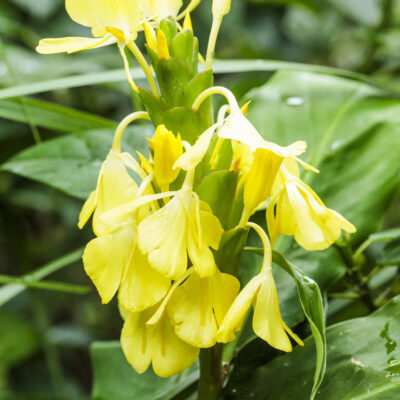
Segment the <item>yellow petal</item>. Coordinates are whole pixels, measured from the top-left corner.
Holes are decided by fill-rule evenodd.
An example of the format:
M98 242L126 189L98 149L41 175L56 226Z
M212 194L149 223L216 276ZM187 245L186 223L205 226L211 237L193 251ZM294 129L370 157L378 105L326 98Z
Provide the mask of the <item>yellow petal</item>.
M165 276L175 280L185 273L187 265L186 213L180 201L175 197L162 208L146 218L140 223L138 228L139 246L144 253L148 254L150 265Z
M217 339L218 342L227 343L235 339L234 333L240 329L244 318L262 282L260 275L257 275L241 290L226 314L218 330Z
M161 20L171 16L175 18L178 14L179 10L182 6L182 0L139 0L139 6L144 14L144 18L151 18Z
M130 313L123 326L121 334L121 346L127 360L137 372L141 374L146 371L150 364L153 350L153 339L154 335L152 331L147 329L147 327L145 323L153 310L152 309L137 313Z
M96 190L92 191L88 198L85 202L83 206L79 215L79 220L78 225L79 229L82 229L83 227L87 222L94 211L94 210L96 206Z
M161 320L155 334L152 356L152 365L155 373L159 376L165 378L176 374L183 371L195 362L199 354L199 349L188 344L183 341L175 334L174 329L169 322L166 314Z
M170 286L170 280L165 277L151 267L147 260L147 256L142 253L136 246L132 256L126 273L119 292L119 300L124 308L132 312L138 312L155 305L165 296Z
M270 150L283 157L297 156L303 153L306 148L306 143L303 141L296 142L286 147L283 147L271 142L264 140L257 130L243 114L240 109L233 112L225 121L222 127L218 131L218 136L224 138L238 141L247 145L252 149L262 148Z
M216 128L216 125L213 125L201 134L194 145L188 150L178 159L174 165L175 168L181 168L186 171L190 170L196 167L201 161L205 155L209 147L212 138Z
M247 210L251 213L263 202L265 202L271 193L272 186L275 180L279 168L284 158L267 149L256 149L254 156L254 160L249 172L246 176L244 186L244 204Z
M211 290L212 295L213 299L213 308L218 327L221 325L225 316L232 304L238 294L240 288L240 284L237 278L232 275L223 273L218 272L210 278Z
M86 247L83 256L84 267L86 272L96 286L103 303L108 303L112 298L119 287L127 266L135 244L135 234L133 226L127 226L110 235L101 236L90 241Z
M176 290L167 306L168 314L175 325L175 331L178 337L190 344L196 347L207 348L213 346L216 342L216 335L218 327L214 316L210 283L210 278L200 278L196 273L192 273L186 281L180 286Z
M97 189L97 206L93 218L93 229L97 236L98 235L105 234L116 225L118 225L117 221L113 221L109 224L104 222L100 217L103 213L131 201L136 197L137 185L130 176L127 171L121 154L113 150L111 150L103 164L102 170Z
M260 274L264 277L262 283L257 295L255 303L253 322L253 329L255 333L273 347L283 351L288 352L292 350L292 346L290 340L287 335L285 330L285 326L280 313L278 296L273 276L271 270L268 270Z
M194 223L190 224L190 228L188 231L187 244L188 242L188 254L196 270L200 277L205 277L213 275L217 269L213 255L210 248L218 249L223 231L222 227L217 217L213 215L210 207L204 202L200 202L200 210L193 209L193 214L192 219Z
M221 18L230 12L231 0L213 0L212 7L212 13L214 18Z
M160 60L164 60L169 58L170 56L169 52L167 39L164 33L161 29L158 29L157 34L157 43L158 57Z
M179 173L179 168L173 168L175 162L182 155L182 145L179 133L177 137L163 125L159 125L156 130L153 140L154 148L154 170L157 182L160 187L162 187L171 183L176 179Z
M72 37L41 39L37 47L36 51L42 54L51 54L64 52L71 53L98 47L106 46L115 43L116 39L110 35L99 38Z
M84 0L66 0L66 9L71 18L76 22L82 25L94 28L102 28L109 26L117 28L123 31L129 36L136 37L135 33L139 29L142 18L142 14L138 6L131 0Z

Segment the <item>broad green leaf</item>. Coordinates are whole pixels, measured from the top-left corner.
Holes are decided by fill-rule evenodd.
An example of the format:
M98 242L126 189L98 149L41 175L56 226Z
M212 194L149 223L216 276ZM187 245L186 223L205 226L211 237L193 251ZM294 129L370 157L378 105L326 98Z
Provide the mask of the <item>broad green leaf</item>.
M114 130L91 130L50 140L27 149L13 157L1 167L3 171L9 171L17 174L49 185L77 198L86 199L96 185L98 173L101 165L111 147ZM127 129L123 137L123 148L134 155L136 150L147 153L146 136L152 136L152 130L147 125Z
M196 191L200 198L202 200L208 203L212 209L213 213L217 216L224 229L229 229L234 227L228 226L232 209L233 201L235 197L236 188L238 180L238 173L231 171L214 171L204 177L204 178L196 188Z
M33 99L24 99L24 106L28 109L32 116L33 122L37 125L46 128L66 132L71 132L90 129L107 128L112 128L116 127L117 123L102 117L79 111L71 108ZM20 122L29 123L26 113L18 99L0 100L0 118L7 119Z
M82 256L83 252L83 247L59 258L51 262L44 266L24 275L24 279L28 281L39 281L49 275L60 269L65 267L79 260ZM7 302L25 290L27 287L26 285L19 283L11 283L6 285L5 285L0 288L0 307Z
M325 379L317 393L316 399L327 400L389 400L397 398L400 388L400 348L398 344L400 340L400 297L396 297L381 309L366 317L346 321L332 326L327 329L328 362ZM296 347L293 352L277 358L257 370L241 386L229 387L230 393L234 390L238 399L256 399L261 398L267 400L277 399L281 400L308 399L313 383L314 355L314 345L312 336L305 341L305 347Z
M266 139L285 145L297 140L305 140L309 146L304 159L320 169L320 174L306 173L305 178L317 192L328 206L340 212L358 227L358 237L362 237L378 229L388 203L392 197L399 182L400 134L400 101L386 96L381 90L362 83L332 76L305 72L279 72L264 86L249 93L247 97L253 100L247 115Z
M383 265L396 265L400 264L400 238L398 238L385 245L381 252L378 256L377 259L377 263Z
M158 378L150 368L142 375L136 373L128 363L124 356L119 342L95 342L91 348L91 353L94 375L94 384L92 396L94 400L167 400L171 399L194 383L198 378L199 375L197 363L182 373L169 378Z
M18 315L9 313L1 312L0 315L0 368L10 367L18 363L32 355L39 345L39 341L29 321Z
M327 352L326 348L325 325L323 303L321 293L317 283L308 277L297 267L289 262L278 252L273 251L273 262L278 265L288 273L295 281L300 302L305 315L310 325L312 333L314 338L316 351L316 365L314 377L314 381L310 398L313 399L318 389L322 382L325 373Z
M339 10L345 15L351 18L357 22L365 25L373 27L379 25L382 17L382 1L378 0L329 0L329 4L330 3Z

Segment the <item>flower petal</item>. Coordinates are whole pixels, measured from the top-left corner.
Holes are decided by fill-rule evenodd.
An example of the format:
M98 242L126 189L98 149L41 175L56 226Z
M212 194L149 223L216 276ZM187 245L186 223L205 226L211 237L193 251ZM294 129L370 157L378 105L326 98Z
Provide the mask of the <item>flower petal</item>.
M160 301L166 294L170 286L170 280L165 277L151 267L147 259L147 256L142 253L136 245L119 292L119 300L125 309L135 312L141 311L154 305Z
M152 267L165 276L175 280L182 276L185 273L187 265L186 213L179 199L175 197L164 206L164 207L147 217L138 226L139 246L144 253L148 253L149 261Z
M121 346L127 360L137 372L141 374L147 370L151 362L153 347L153 339L154 335L152 331L148 329L145 323L151 314L152 310L152 309L137 313L130 313L126 319L121 332Z
M86 272L96 286L103 303L108 303L112 298L119 287L127 266L135 244L135 234L133 226L128 226L119 230L111 235L101 236L90 241L86 247L83 256L84 267Z
M217 339L218 342L227 343L235 339L234 333L240 329L244 318L250 306L252 301L258 290L262 282L260 275L257 275L243 288L230 307L223 320L218 330Z
M78 225L79 229L82 229L83 227L87 222L94 211L96 206L97 198L96 200L97 195L97 191L95 190L93 191L92 191L88 198L85 202L83 206L79 215L79 220Z
M160 322L155 335L152 356L152 365L155 372L158 376L165 378L183 371L195 362L199 354L199 349L188 344L183 341L175 334L174 329L169 322L167 316L165 315Z
M287 335L285 329L286 326L281 317L279 306L278 296L273 276L271 270L266 270L265 272L261 273L263 280L260 288L257 294L254 311L253 324L253 329L255 333L273 347L283 351L288 352L292 350L292 346L290 340Z
M49 54L60 53L64 52L71 53L94 48L97 47L101 47L109 45L115 43L116 39L110 35L108 35L100 38L72 37L56 38L41 39L37 47L36 51L42 54Z
M196 347L207 348L213 346L216 342L216 335L218 327L214 316L210 283L210 278L200 278L196 273L192 273L186 281L176 289L167 306L168 314L175 325L175 331L179 338Z

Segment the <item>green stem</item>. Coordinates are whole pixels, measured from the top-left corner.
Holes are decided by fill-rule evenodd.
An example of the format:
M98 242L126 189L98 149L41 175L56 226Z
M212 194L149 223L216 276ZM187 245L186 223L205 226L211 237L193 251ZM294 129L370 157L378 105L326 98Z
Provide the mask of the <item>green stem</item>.
M217 400L222 387L223 380L222 367L222 356L223 344L216 344L214 347L206 349L201 349L200 354L200 378L198 388L198 400Z
M160 97L159 94L158 87L150 67L142 53L134 41L129 42L127 46L136 58L141 67L145 74L153 94L157 99Z

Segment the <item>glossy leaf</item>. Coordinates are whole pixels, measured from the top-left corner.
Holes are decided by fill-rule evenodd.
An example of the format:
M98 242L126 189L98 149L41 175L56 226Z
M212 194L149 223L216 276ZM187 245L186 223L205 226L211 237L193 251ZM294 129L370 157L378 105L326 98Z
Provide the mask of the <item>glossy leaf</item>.
M273 262L278 265L288 273L295 281L300 302L305 315L310 325L312 333L314 338L316 351L316 365L312 390L310 399L314 398L317 391L322 382L325 373L327 352L326 345L324 311L321 293L317 283L308 277L297 267L289 262L278 252L273 251Z
M266 139L285 145L297 140L305 140L309 146L304 159L321 170L320 174L306 173L304 177L321 197L327 206L340 212L358 228L358 237L364 237L378 228L388 204L399 182L398 163L400 156L400 101L386 96L381 90L362 83L341 78L306 72L278 72L266 85L250 92L246 98L253 99L247 115Z
M49 185L77 198L86 199L96 185L98 173L101 165L111 147L114 130L91 130L50 140L22 151L2 166L2 170L11 172ZM147 125L133 128L127 130L124 135L124 148L133 155L137 149L146 155L146 136L152 136L152 129Z
M112 128L116 127L117 123L102 117L72 109L67 107L32 99L24 99L24 105L29 111L35 124L41 127L52 129L64 132L71 132L89 129L108 128ZM29 123L26 113L19 100L14 99L10 100L0 100L0 118L7 119L20 122Z
M397 398L400 388L400 349L398 345L400 341L400 297L396 297L381 309L366 317L343 322L327 328L328 362L325 379L317 393L316 399L331 400L343 399L362 400L387 400ZM230 395L234 391L235 395L228 396L229 399L239 398L247 400L255 398L287 400L298 399L308 399L313 383L314 354L314 345L312 337L306 339L304 348L296 347L293 352L277 358L268 364L255 371L245 384L230 388Z

